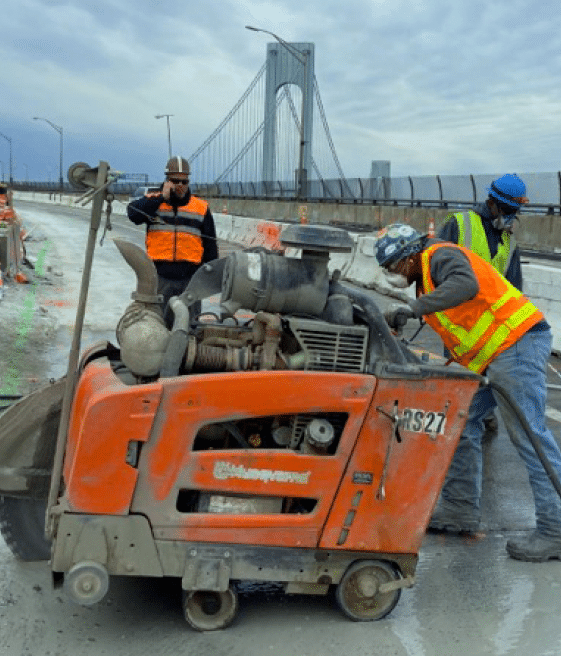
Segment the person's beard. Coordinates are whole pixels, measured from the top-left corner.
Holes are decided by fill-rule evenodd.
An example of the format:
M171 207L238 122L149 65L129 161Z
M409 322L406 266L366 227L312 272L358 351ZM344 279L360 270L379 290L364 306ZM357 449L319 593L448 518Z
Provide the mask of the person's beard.
M183 185L176 187L170 191L170 196L176 199L177 200L184 198L186 194L188 189L187 185Z

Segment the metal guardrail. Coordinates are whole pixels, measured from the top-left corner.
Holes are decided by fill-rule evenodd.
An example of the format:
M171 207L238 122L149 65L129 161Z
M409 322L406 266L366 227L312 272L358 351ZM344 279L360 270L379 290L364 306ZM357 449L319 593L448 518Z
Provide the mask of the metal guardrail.
M486 199L488 195L487 188L500 174L487 175L402 177L398 178L354 178L326 180L312 180L307 183L304 197L297 198L295 183L289 182L226 182L210 185L192 185L194 193L209 198L233 198L255 200L261 199L318 203L326 202L346 204L417 207L444 209L470 207ZM522 213L555 214L561 215L561 172L550 173L520 174L527 186L527 195L532 202L521 209Z
M363 205L402 206L421 208L456 209L467 208L485 200L490 183L501 174L486 175L397 177L393 178L343 178L327 180L311 180L307 182L304 195L298 198L295 182L223 182L211 185L192 182L191 187L194 193L205 198L224 198L252 200L296 201L310 203L333 203ZM522 207L521 213L561 215L561 172L519 174L527 186L527 194L531 203ZM13 182L13 190L55 193L76 193L68 182L61 186L57 183L25 182ZM131 196L139 185L135 182L118 181L109 187L113 194ZM144 186L160 186L157 181Z

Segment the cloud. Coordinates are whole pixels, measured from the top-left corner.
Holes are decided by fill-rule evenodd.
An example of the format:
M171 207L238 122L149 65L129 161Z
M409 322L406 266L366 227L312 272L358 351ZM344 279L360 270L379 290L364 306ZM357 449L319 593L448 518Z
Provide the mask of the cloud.
M561 22L561 9L557 2L456 0L349 0L343 5L332 0L267 0L208 0L203 4L174 0L64 0L21 0L3 14L1 132L12 136L20 178L24 161L31 176L44 176L47 168L56 169L56 137L46 124L32 123L32 116L43 116L65 127L65 161L85 159L79 155L115 160L123 170L161 176L161 162L167 153L166 122L153 119L158 113L170 113L174 148L188 155L207 138L244 92L264 62L269 35L249 32L243 26L253 25L273 32L286 40L315 43L315 71L335 147L347 176L368 176L371 159L391 160L395 175L483 173L507 170L558 170L561 138L561 93L557 79L561 56L557 45ZM6 143L0 140L0 159L7 162Z

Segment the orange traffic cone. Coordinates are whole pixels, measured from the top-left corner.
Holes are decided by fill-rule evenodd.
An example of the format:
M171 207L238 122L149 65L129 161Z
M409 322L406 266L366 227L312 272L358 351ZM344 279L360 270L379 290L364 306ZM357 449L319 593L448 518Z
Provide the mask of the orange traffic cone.
M434 220L433 218L429 218L428 236L431 237L435 237L435 227Z

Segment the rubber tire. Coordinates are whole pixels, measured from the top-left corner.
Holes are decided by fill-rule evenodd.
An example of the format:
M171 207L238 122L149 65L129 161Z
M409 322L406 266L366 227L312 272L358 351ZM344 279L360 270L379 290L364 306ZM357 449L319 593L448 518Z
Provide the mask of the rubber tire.
M22 561L40 561L49 560L51 555L51 546L44 533L47 500L19 498L0 496L0 531L7 545L15 556Z
M399 574L388 561L360 560L352 564L345 573L335 591L336 600L339 607L348 618L354 621L371 621L381 619L390 613L399 601L401 594L401 588L387 593L376 593L371 597L362 596L356 585L356 577L361 570L370 570L376 577L380 584L400 579Z
M231 585L228 590L222 592L200 591L183 591L183 612L186 620L192 628L198 631L209 631L223 629L230 625L236 616L239 606L238 595L235 589ZM210 604L210 609L205 608L207 600ZM218 606L214 607L217 602ZM208 596L208 600L204 599Z
M91 606L100 602L106 595L109 589L109 575L105 567L99 563L92 561L81 561L73 566L65 575L63 587L69 599L75 603L84 606Z

